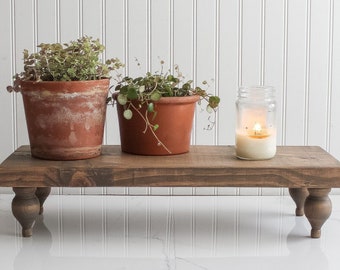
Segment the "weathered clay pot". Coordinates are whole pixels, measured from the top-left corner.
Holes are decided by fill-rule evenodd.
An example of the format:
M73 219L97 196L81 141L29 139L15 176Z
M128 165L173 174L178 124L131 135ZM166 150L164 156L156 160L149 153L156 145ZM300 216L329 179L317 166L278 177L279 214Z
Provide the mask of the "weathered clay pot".
M106 111L106 103L109 87L109 79L86 81L51 82L49 81L39 82L21 81L23 99L32 156L44 159L57 160L72 160L92 158L100 155L103 136Z
M165 145L167 149L160 145L155 137L148 128L146 131L146 125L143 119L133 109L133 118L127 121L123 116L124 106L117 104L118 117L120 129L121 148L123 152L142 155L162 155L181 154L189 151L192 126L195 109L199 96L188 96L186 97L162 97L159 101L155 102L155 107L154 109L157 113L155 118L152 113L148 113L150 122L153 124L158 124L159 128L155 132L160 141ZM143 106L140 111L144 116L146 111L146 106Z

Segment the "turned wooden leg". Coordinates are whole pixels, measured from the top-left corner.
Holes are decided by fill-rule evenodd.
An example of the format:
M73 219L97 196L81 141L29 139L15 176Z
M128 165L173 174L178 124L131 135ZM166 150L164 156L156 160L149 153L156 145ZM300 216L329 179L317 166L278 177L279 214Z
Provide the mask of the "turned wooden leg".
M51 191L51 187L40 187L36 190L35 194L38 198L40 203L40 210L39 215L41 215L42 214L44 210L43 205L45 201L49 195Z
M330 215L332 210L332 205L328 195L331 190L330 188L308 188L309 194L305 202L305 214L312 227L311 234L311 238L319 238L321 235L321 228Z
M304 207L305 201L309 193L308 192L307 188L289 188L289 193L296 205L296 210L295 212L296 216L303 216L304 214Z
M13 214L18 221L22 227L22 237L28 237L32 236L32 228L36 219L39 214L40 208L40 204L38 199L35 194L37 188L12 188L16 195L12 202L12 210Z

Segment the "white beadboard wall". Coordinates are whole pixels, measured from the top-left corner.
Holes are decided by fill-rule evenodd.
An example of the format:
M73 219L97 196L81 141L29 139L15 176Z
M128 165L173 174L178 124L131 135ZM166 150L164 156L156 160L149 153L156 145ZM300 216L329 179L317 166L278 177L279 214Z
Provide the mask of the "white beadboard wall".
M192 140L192 144L212 144L217 145L234 144L235 101L239 85L261 84L272 85L277 89L278 113L278 145L319 145L340 159L340 39L340 0L129 0L2 0L0 11L0 105L1 115L0 162L17 147L28 142L24 113L20 94L9 94L4 90L11 82L12 75L22 69L22 49L36 50L36 45L43 42L67 42L84 34L99 38L106 46L105 57L118 57L126 64L125 73L132 75L158 69L160 58L170 67L177 63L185 75L194 79L196 84L208 79L211 89L222 98L215 129L211 131L203 130L208 123L206 115L197 111ZM287 192L280 189L190 188L103 188L81 189L60 188L53 191L60 194L161 194L168 195L187 194L194 195L227 194L282 195ZM119 144L118 130L115 108L108 108L107 126L104 140L105 144ZM10 189L0 188L0 192L10 192ZM136 58L142 65L138 68L136 64Z

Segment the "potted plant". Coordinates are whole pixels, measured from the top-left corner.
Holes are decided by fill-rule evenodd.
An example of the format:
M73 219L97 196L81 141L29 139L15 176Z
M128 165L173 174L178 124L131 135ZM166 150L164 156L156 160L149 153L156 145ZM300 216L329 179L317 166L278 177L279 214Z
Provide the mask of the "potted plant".
M100 155L106 112L106 100L109 92L110 76L111 71L118 69L122 66L121 62L115 58L110 59L103 63L100 57L105 48L98 40L85 36L65 44L57 43L38 45L39 52L29 54L28 50L24 50L24 71L15 75L13 85L7 87L8 92L21 92L23 100L32 156L45 159L60 160L71 160L91 158Z
M167 72L163 73L163 61L161 61L161 71L153 73L148 72L142 77L133 78L129 77L125 77L119 80L117 84L110 100L116 101L120 131L121 145L122 151L128 153L144 155L160 155L181 154L189 151L190 142L193 118L197 102L207 101L207 105L206 109L210 112L215 112L220 102L220 98L209 94L200 87L192 87L193 81L185 79L176 65L174 74Z

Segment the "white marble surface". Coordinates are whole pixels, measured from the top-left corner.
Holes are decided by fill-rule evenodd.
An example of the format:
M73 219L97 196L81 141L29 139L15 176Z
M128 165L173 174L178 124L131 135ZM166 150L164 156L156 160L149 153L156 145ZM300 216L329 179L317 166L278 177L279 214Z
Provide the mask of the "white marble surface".
M334 270L340 268L340 196L332 196L333 214L324 226L321 239L309 239L310 226L305 217L294 217L294 205L289 196L197 196L193 197L187 196L66 196L51 195L46 202L44 215L36 222L33 238L21 238L20 233L21 229L12 216L10 208L12 195L0 195L0 259L1 269L7 270L16 269L83 269L138 269L191 270L207 269L211 270L224 269L310 269Z

